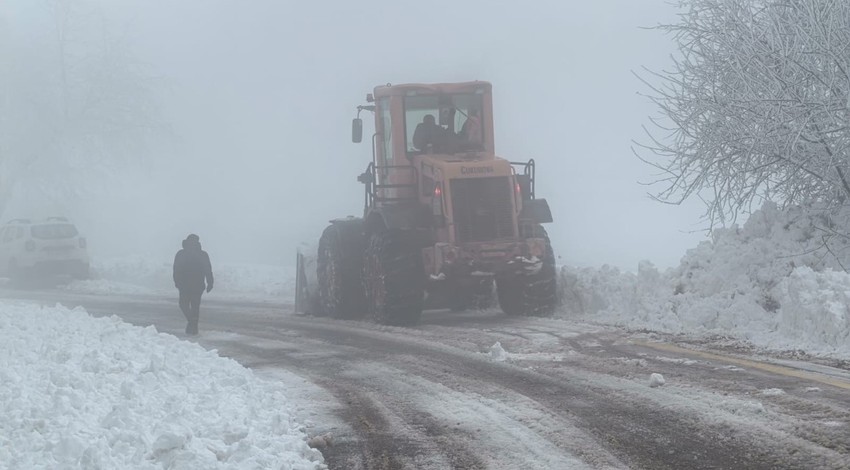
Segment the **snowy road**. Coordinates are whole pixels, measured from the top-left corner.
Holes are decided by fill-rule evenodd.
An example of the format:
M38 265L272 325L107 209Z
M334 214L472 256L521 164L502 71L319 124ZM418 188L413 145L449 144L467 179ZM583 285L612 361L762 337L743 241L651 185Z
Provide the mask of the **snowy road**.
M289 305L220 300L211 295L203 307L199 344L233 358L267 377L292 383L293 398L304 401L312 434L333 433L335 442L322 450L330 469L410 469L697 468L850 468L850 373L846 364L759 355L741 348L725 347L721 339L709 344L653 334L628 332L610 327L548 319L512 319L494 311L461 313L427 312L418 328L381 327L362 322L344 322L293 315ZM173 299L144 296L109 297L53 291L2 291L0 296L85 307L93 315L116 314L132 324L156 326L158 330L180 336L185 325ZM663 374L665 385L651 388L650 374Z

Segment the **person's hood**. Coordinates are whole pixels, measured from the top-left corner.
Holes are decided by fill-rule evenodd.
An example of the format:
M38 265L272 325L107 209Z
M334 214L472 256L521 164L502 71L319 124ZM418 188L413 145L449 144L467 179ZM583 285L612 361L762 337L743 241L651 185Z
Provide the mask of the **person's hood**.
M182 245L183 249L195 249L200 250L201 246L200 242L194 239L186 238L188 239L183 240Z

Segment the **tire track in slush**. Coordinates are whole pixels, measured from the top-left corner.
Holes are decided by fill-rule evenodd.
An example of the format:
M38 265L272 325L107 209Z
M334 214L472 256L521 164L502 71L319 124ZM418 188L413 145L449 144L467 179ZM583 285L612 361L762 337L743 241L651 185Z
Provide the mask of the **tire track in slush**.
M793 461L787 460L788 454L777 456L774 450L756 447L754 442L729 438L730 427L718 424L695 422L694 418L672 409L660 409L648 403L620 401L611 395L611 390L559 378L548 377L529 371L470 357L466 352L451 352L450 348L406 341L403 337L391 336L384 333L348 328L340 329L336 322L306 322L300 319L277 321L276 328L297 329L313 339L321 339L331 345L352 347L363 352L367 358L377 361L386 360L400 354L421 357L450 369L454 376L502 387L536 401L597 438L599 443L632 468L672 469L729 468L767 469L786 468L804 468L814 460L802 450ZM258 330L250 329L245 333L258 334ZM670 452L658 452L668 448Z
M360 438L358 459L355 453L337 448L328 449L324 454L330 468L392 470L430 468L442 468L475 470L487 468L479 457L465 445L453 437L446 436L443 427L427 413L415 412L403 412L399 414L397 409L388 409L386 400L373 398L353 384L331 384L318 382L344 403L349 405L340 416L354 428ZM394 425L387 419L387 415L400 419L405 430L400 432L398 425ZM353 457L360 462L353 462Z
M322 450L330 469L366 469L389 470L414 469L483 469L487 468L474 451L458 439L446 435L444 428L430 414L407 408L408 403L387 393L383 394L369 384L348 376L346 372L351 355L328 354L321 358L308 354L303 354L290 346L279 348L258 347L229 340L216 340L207 342L217 346L220 354L230 356L252 367L286 367L306 377L332 395L343 408L337 412L340 418L353 429L357 436L356 442L346 439L334 439L334 445ZM267 332L264 337L274 340L275 334Z

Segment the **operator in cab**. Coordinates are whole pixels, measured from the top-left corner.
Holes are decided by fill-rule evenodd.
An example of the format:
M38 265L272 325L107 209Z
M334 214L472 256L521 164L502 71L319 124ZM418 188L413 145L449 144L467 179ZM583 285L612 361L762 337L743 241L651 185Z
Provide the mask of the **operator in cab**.
M412 140L413 146L418 150L425 152L437 152L441 150L445 143L445 137L446 130L437 124L435 118L432 114L427 114L423 117L423 121L416 126Z

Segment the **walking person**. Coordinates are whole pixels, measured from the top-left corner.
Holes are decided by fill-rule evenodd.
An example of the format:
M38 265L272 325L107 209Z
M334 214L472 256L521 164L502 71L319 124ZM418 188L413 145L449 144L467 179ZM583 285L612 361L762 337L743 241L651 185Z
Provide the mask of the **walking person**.
M201 298L204 292L210 292L213 287L213 276L209 256L201 247L198 235L190 234L182 243L183 248L176 253L173 266L173 277L175 285L179 292L179 306L187 320L186 335L197 335Z

